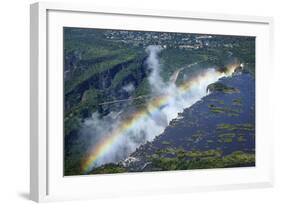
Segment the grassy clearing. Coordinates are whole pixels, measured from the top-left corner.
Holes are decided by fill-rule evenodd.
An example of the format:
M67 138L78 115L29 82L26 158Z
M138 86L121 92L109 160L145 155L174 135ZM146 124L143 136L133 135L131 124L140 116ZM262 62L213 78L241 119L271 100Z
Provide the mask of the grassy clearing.
M220 114L224 114L230 116L239 116L241 112L241 110L239 109L232 109L223 107L219 107L213 104L209 104L208 106L210 111L213 113Z
M250 131L254 131L255 127L255 125L250 123L238 124L227 124L221 123L217 125L216 129L219 130L223 130L234 131L239 130Z

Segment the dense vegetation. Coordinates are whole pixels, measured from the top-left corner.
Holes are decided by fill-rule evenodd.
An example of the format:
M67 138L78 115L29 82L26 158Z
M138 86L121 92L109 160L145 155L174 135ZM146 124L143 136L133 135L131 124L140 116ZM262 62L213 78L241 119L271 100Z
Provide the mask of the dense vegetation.
M175 149L171 148L173 149L160 150L155 154L151 156L150 171L163 171L180 170L197 169L220 168L240 167L251 166L255 166L255 154L251 153L247 153L240 151L236 151L228 155L224 156L221 155L221 151L217 150L195 151L186 151L183 149ZM130 172L127 168L121 165L123 164L107 164L92 171L91 174L102 174L117 173ZM167 157L161 156L162 153L175 155L175 157Z

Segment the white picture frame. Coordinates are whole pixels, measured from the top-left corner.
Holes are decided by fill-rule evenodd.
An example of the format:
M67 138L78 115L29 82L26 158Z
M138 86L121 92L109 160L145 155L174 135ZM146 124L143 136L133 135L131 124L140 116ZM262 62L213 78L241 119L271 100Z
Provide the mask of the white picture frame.
M273 113L267 112L262 108L270 105L270 99L267 95L267 91L270 87L270 75L264 68L270 69L271 76L273 71L272 61L273 39L273 19L269 17L248 16L178 11L167 11L114 8L99 8L91 4L55 3L40 2L31 5L30 16L30 126L30 199L38 202L47 201L122 196L149 194L172 193L195 191L217 190L273 186L273 133L269 128ZM195 25L189 31L200 33L205 33L209 29L208 33L243 35L252 35L257 37L258 41L256 49L256 116L257 138L256 151L257 163L255 168L240 168L184 171L170 172L142 173L68 177L64 177L62 173L62 135L55 139L53 135L61 135L61 123L54 124L58 118L62 121L61 108L55 104L62 105L61 97L62 85L62 47L60 34L62 26L92 27L116 29L138 29L162 31L173 30L187 32L181 25ZM94 22L98 17L99 23ZM169 28L164 28L167 23ZM51 68L56 67L56 71Z

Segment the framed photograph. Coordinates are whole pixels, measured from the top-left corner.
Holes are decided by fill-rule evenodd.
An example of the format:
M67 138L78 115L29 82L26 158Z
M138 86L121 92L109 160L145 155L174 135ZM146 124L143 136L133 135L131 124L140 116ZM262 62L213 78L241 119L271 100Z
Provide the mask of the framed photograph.
M37 3L31 5L31 137L31 167L30 198L35 201L44 201L123 196L157 193L168 193L272 186L273 180L272 148L273 140L270 122L271 114L265 108L271 105L267 90L270 88L270 77L273 71L272 64L272 19L268 17L241 16L177 11L163 11L115 8L98 8L93 5L58 3Z

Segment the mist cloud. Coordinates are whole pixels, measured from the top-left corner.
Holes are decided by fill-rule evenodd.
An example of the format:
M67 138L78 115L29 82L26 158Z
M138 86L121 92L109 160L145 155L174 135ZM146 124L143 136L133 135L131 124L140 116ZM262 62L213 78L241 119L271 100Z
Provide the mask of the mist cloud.
M152 141L155 137L161 134L169 124L171 120L175 119L181 111L189 107L203 97L207 95L206 90L208 85L218 80L223 74L217 72L214 68L207 69L198 74L194 79L189 79L188 81L193 80L188 90L183 90L176 86L175 82L164 82L160 75L161 69L158 56L162 49L160 46L148 46L146 50L149 56L146 61L147 68L150 72L148 79L149 85L151 90L152 96L169 96L169 99L165 105L146 116L139 119L135 126L123 133L113 145L101 156L93 163L92 167L96 167L107 163L120 161L125 159L141 145L148 141ZM129 115L128 111L125 109L118 112L112 112L106 116L102 117L95 111L90 119L86 119L80 132L91 149L95 149L96 144L110 135L124 120ZM128 87L123 89L132 90Z
M135 86L131 83L130 83L126 85L121 88L128 93L132 93L135 89Z

